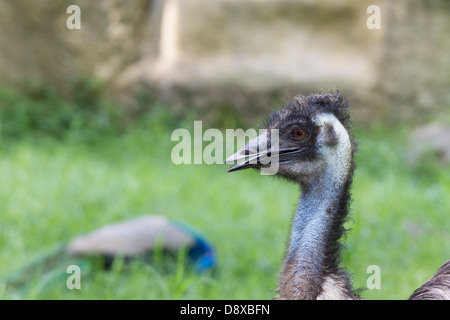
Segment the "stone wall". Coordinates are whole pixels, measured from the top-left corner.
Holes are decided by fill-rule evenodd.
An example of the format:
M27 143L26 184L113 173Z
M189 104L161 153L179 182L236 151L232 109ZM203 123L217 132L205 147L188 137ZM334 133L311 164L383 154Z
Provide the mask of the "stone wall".
M353 93L367 93L377 80L377 67L384 30L369 30L366 26L367 15L366 11L369 1L358 2L347 0L336 1L252 0L243 1L227 0L216 1L207 5L201 0L165 0L169 10L163 12L163 22L168 17L168 25L162 24L162 39L156 59L144 58L124 71L118 83L121 90L130 93L142 83L156 95L169 100L175 107L194 106L206 116L216 117L224 113L235 113L253 122L273 107L278 107L290 97L297 94L328 90L338 87L353 99L357 99L358 95ZM169 39L167 44L163 39Z
M125 68L140 57L148 44L142 40L148 32L147 24L148 20L149 4L148 0L135 0L125 5L124 1L114 0L100 0L96 1L84 0L73 1L67 0L52 1L48 0L16 0L14 1L1 1L0 6L0 64L1 76L0 80L2 85L15 85L25 80L34 79L48 83L59 90L63 90L79 77L94 76L105 82L110 82ZM81 30L69 30L65 24L70 15L65 12L72 3L78 5L81 9Z
M349 0L215 0L134 0L130 2L115 0L32 0L17 0L0 2L0 85L17 86L32 78L50 84L63 93L78 78L93 76L104 82L118 100L125 105L132 104L137 94L147 92L155 99L165 100L177 110L195 106L207 117L215 118L227 113L235 113L252 122L269 109L277 106L294 94L331 89L337 86L351 99L357 118L370 121L379 114L394 117L439 112L447 108L450 100L450 59L448 53L450 49L450 6L447 1L403 0L396 1L376 0L353 1ZM366 27L367 7L374 4L381 7L381 30L370 30ZM68 30L66 8L73 3L81 8L81 30Z
M381 59L378 65L379 75L374 90L379 93L382 100L379 107L391 116L397 118L401 117L419 121L424 120L433 115L446 116L450 122L450 3L444 0L430 1L417 1L387 1L385 5L386 17L386 31L381 44Z

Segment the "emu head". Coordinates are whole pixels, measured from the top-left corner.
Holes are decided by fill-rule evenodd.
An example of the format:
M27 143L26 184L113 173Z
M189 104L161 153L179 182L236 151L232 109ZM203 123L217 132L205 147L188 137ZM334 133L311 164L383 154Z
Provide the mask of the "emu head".
M356 144L350 132L350 118L348 112L348 103L338 91L335 92L294 97L285 108L271 114L265 125L266 132L252 140L236 153L226 159L226 163L235 162L239 160L243 161L229 168L228 172L251 168L260 169L270 167L275 161L277 164L277 175L299 183L304 184L323 173L333 169L338 176L342 172L342 179L353 167L353 154L356 149Z

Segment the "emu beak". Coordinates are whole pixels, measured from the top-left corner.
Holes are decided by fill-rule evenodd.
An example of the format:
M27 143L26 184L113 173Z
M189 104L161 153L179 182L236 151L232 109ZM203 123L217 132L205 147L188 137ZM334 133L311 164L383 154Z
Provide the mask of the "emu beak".
M234 163L240 160L245 159L245 160L229 168L226 172L231 172L244 169L251 168L258 168L263 166L268 163L262 163L261 160L264 159L268 159L268 153L270 153L270 140L267 133L264 133L249 142L237 152L229 157L225 160L225 164Z
M251 168L266 168L278 170L278 164L287 163L298 159L298 155L306 149L300 146L288 147L283 147L283 143L279 141L278 130L272 129L270 133L267 131L249 142L237 152L226 159L224 164L234 163L240 160L244 160L242 162L235 164L226 171L231 172ZM276 174L276 172L269 172L268 174Z

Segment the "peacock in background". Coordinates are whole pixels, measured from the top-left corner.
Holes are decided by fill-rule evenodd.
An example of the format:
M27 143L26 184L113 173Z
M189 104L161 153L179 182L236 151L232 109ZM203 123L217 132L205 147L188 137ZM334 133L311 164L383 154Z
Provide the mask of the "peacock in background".
M60 244L55 246L52 251L34 260L28 265L17 270L0 280L0 283L20 288L27 285L31 277L35 276L38 272L42 275L54 279L63 279L67 278L66 268L71 265L78 265L85 275L92 273L97 267L109 269L116 258L120 258L127 263L131 260L138 259L147 263L157 264L163 268L178 263L180 255L184 255L182 260L188 268L192 268L198 273L202 273L215 267L216 263L216 254L211 244L195 229L182 222L170 219L162 215L144 215L135 218L106 225L88 233L75 237L67 244ZM171 268L166 268L169 273Z

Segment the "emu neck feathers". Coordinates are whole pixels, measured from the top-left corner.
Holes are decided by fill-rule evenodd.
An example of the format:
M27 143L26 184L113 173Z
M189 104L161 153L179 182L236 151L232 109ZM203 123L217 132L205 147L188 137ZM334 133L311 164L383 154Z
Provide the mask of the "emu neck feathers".
M334 118L320 119L326 125L331 124L338 137L338 145L331 147L325 146L321 151L324 159L323 168L320 173L306 178L302 183L302 192L292 227L290 243L279 283L279 299L314 299L330 297L339 298L351 298L350 282L344 271L339 268L340 258L340 245L339 240L344 232L343 224L348 214L348 206L350 198L349 190L351 184L353 163L351 151L351 146L348 134L339 122ZM332 288L340 288L335 293L324 292L330 288L330 283L336 284ZM317 139L326 139L323 134Z
M299 253L306 258L320 258L319 254L312 255L320 252L327 239L327 233L331 232L332 224L333 220L331 219L340 196L339 190L335 190L333 181L327 182L328 178L321 182L325 189L304 189L301 195L293 223L289 251L289 258ZM320 263L320 261L310 261L313 263Z

